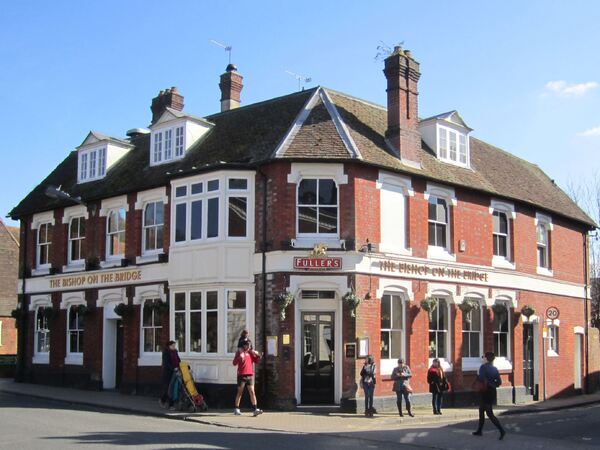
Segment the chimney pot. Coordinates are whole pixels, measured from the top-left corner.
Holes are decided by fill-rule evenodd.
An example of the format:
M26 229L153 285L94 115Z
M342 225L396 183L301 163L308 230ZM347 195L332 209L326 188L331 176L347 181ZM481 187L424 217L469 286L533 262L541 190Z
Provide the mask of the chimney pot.
M235 65L230 63L226 68L226 72L221 75L219 85L221 92L221 112L240 107L240 102L241 92L243 88L243 76L238 73Z

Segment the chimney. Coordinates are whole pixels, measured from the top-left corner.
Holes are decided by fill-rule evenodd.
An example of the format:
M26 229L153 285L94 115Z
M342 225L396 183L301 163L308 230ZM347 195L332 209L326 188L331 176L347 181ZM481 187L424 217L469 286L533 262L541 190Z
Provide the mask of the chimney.
M243 78L237 71L237 67L230 63L226 68L226 72L221 75L219 86L221 90L221 112L240 107L240 95L243 88Z
M180 111L182 111L184 106L184 97L181 95L176 87L172 87L160 92L157 97L153 98L151 106L152 116L151 124L154 124L160 117L167 107Z
M418 91L417 86L420 75L418 62L412 58L410 51L404 50L398 45L391 55L385 59L384 73L387 80L387 108L388 126L386 132L386 140L403 162L416 167L420 167L421 134L418 130Z

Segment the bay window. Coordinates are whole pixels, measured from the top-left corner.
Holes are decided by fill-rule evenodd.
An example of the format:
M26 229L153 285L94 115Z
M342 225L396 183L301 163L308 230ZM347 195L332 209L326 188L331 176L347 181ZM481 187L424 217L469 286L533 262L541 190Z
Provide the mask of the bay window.
M219 353L220 320L219 291L215 290L195 289L183 292L175 292L174 297L174 339L177 343L179 351L183 353L207 355Z
M226 334L227 350L230 353L234 353L237 349L237 343L242 331L246 328L247 324L246 317L246 291L235 290L227 291L227 300L226 304L227 312L227 336Z

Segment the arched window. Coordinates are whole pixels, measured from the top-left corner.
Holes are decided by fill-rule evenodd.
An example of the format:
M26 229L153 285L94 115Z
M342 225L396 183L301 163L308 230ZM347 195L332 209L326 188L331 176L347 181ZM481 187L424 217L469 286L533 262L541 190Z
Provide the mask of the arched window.
M403 356L404 348L404 318L402 298L399 294L384 294L381 299L380 307L381 311L381 359L397 359Z
M67 353L83 353L84 331L83 314L80 307L82 305L70 305L68 309L67 334Z
M482 315L483 311L481 306L478 308L474 308L467 312L462 311L462 345L461 354L462 358L475 358L479 360L482 354ZM475 298L465 298L464 302L479 303L479 301Z

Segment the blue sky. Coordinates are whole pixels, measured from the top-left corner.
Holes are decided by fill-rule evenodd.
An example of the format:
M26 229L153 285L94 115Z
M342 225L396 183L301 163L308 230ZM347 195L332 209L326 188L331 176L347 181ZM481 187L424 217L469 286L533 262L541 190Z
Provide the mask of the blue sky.
M127 1L78 2L77 1L3 1L0 14L0 127L1 133L0 211L3 217L72 150L81 143L90 129L121 137L133 127L147 126L150 120L150 100L162 89L176 85L185 97L185 111L201 116L219 111L218 78L228 63L225 51L208 40L213 39L233 46L232 60L244 77L243 105L296 91L299 82L285 70L313 77L307 86L322 85L384 105L386 100L382 62L374 59L381 41L391 46L401 41L421 63L420 113L422 117L456 109L474 130L473 135L539 165L564 188L570 180L587 180L600 169L600 59L597 52L600 39L600 2L584 1L328 1Z

